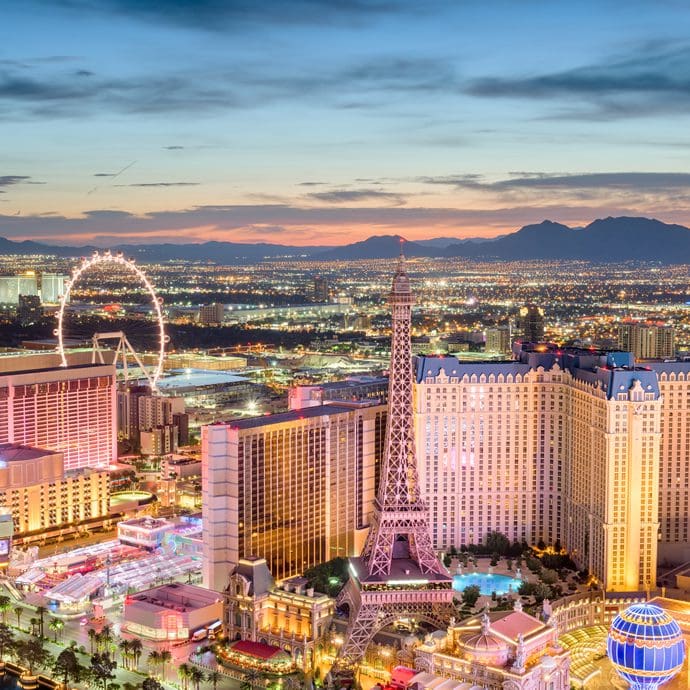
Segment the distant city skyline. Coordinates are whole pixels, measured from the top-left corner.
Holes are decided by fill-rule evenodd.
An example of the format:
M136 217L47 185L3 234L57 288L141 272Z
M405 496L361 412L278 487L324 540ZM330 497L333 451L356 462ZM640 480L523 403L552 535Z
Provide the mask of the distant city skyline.
M576 227L609 215L644 215L682 224L690 224L690 174L686 165L690 9L678 3L626 2L540 3L352 0L283 2L148 0L27 0L4 9L0 60L0 110L4 150L0 170L0 236L67 244L219 240L307 245L336 245L378 234L399 233L410 240L441 236L492 237L547 218Z

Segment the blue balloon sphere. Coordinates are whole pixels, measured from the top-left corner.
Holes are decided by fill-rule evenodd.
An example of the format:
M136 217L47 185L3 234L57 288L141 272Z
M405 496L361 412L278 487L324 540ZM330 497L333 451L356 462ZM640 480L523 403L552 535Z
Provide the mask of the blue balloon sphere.
M672 678L681 670L685 657L685 645L682 633L678 624L668 613L658 606L646 603L632 605L617 616L612 622L607 641L607 648L609 659L620 676L628 682L632 688L643 690L653 690Z

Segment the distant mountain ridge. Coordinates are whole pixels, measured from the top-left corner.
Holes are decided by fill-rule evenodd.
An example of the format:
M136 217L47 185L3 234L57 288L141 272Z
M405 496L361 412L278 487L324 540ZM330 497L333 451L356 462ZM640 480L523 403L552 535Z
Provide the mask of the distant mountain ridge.
M690 229L684 226L664 223L660 220L638 217L609 217L596 220L584 227L571 228L566 225L546 220L540 223L525 226L514 232L495 238L473 238L463 240L445 237L416 241L406 241L399 235L376 235L361 241L340 246L295 246L267 243L206 242L190 244L125 244L112 247L112 251L119 251L143 261L187 260L206 261L222 264L249 262L275 258L309 258L313 260L357 260L394 258L399 255L402 240L407 257L458 257L487 260L581 260L600 262L639 261L656 261L667 264L690 263ZM0 255L15 254L49 254L65 257L89 255L97 248L92 246L55 246L33 241L14 241L0 237Z
M657 261L663 263L690 263L690 229L684 226L664 223L658 220L638 217L609 217L596 220L582 228L571 228L565 225L548 221L537 224L525 226L516 232L489 243L470 245L452 245L446 249L446 255L488 259L517 260L543 259L580 260L599 262L636 261Z

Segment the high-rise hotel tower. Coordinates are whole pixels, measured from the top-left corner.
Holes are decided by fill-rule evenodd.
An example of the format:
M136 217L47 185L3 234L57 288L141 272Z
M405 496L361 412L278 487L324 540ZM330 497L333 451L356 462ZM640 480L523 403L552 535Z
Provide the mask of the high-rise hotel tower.
M221 592L227 585L230 574L241 558L253 556L265 558L274 577L279 580L303 573L305 569L339 556L350 556L359 552L366 536L385 433L386 406L370 403L334 403L268 416L205 426L202 430L203 577L205 586Z
M482 542L488 532L497 530L518 541L554 543L558 540L610 590L639 590L655 583L660 512L660 476L665 485L667 472L661 460L663 404L659 372L649 367L636 367L631 353L557 349L539 346L520 351L515 362L469 364L450 358L418 358L415 409L417 452L421 460L422 488L430 503L434 543L437 549ZM672 518L662 532L662 539L683 527ZM687 512L687 490L675 504ZM665 426L682 424L675 416L665 420ZM670 495L663 504L674 503ZM668 448L667 459L675 449Z
M117 437L115 369L113 365L86 365L62 367L37 368L0 373L0 443L12 443L52 450L63 454L65 471L87 468L106 468L117 459Z

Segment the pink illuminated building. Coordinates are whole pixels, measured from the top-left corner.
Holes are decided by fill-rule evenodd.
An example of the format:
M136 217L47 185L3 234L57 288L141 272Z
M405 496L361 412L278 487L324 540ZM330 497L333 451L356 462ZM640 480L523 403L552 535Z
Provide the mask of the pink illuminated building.
M116 429L115 370L113 365L78 365L74 366L18 371L0 375L0 443L13 443L49 449L63 454L65 471L88 467L93 468L104 468L116 460Z

